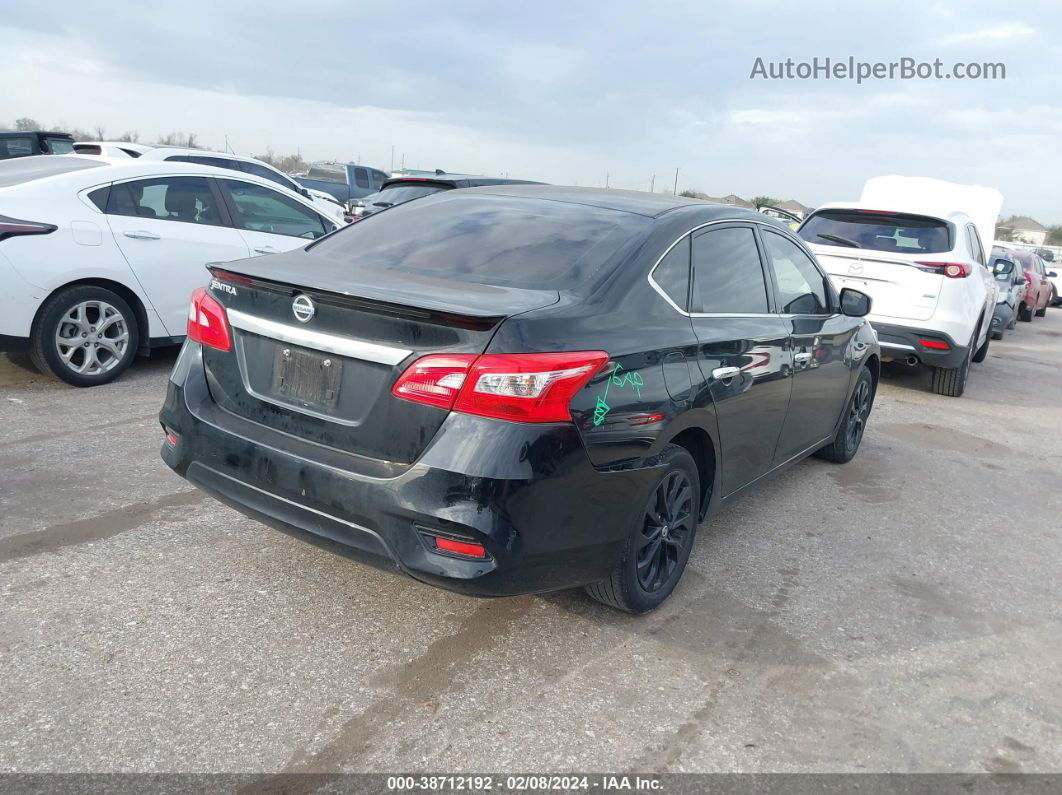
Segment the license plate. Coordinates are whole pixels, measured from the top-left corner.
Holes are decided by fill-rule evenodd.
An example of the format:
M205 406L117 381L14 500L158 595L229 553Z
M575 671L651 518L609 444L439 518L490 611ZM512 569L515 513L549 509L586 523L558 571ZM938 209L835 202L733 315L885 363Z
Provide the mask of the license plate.
M338 399L343 363L336 356L291 346L279 345L275 348L271 389L274 395L307 408L330 410L335 408Z

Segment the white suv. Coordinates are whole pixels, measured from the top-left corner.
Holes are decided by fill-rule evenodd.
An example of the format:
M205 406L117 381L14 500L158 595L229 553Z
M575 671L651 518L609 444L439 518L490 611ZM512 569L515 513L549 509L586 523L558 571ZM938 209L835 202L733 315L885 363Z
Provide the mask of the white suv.
M813 212L798 229L837 288L852 287L872 297L871 321L878 334L883 359L932 366L932 389L938 394L957 397L964 393L971 362L983 362L988 350L997 289L982 240L991 241L1003 196L993 189L957 185L927 178L879 177L868 181L859 202L825 204Z

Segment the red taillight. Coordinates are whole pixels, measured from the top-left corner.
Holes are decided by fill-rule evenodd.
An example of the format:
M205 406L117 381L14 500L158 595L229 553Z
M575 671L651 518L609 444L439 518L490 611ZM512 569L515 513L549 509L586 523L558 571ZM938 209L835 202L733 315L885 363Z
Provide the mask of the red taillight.
M188 339L221 351L230 351L232 347L229 325L224 307L203 288L197 288L192 294L187 327Z
M608 354L602 351L522 354L432 355L416 360L396 382L392 392L395 396L464 413L522 422L566 422L571 420L569 405L572 398L608 360Z
M929 349L940 350L949 350L950 348L948 343L940 340L921 338L919 341L922 346Z
M4 216L0 216L0 240L16 236L49 234L57 229L56 225L20 220Z
M446 552L470 558L483 559L487 557L486 551L483 545L478 543L459 541L439 536L430 536L434 541L436 549L442 552Z
M406 369L395 383L392 392L396 397L447 409L451 409L465 381L470 367L477 357L473 354L454 354L452 355L430 355L417 360Z
M939 272L949 278L963 278L969 276L973 271L972 266L966 263L958 262L945 262L917 261L915 264L922 267L923 270L928 270L932 272Z

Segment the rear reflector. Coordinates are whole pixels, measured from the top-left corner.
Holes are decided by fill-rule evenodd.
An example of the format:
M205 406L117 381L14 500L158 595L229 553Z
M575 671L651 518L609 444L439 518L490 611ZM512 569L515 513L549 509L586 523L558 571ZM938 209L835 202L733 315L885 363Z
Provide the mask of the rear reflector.
M0 240L18 236L31 235L49 234L57 229L56 225L20 220L0 215Z
M916 261L916 265L923 271L940 273L949 278L963 278L969 276L973 271L972 266L967 263L957 262L946 262Z
M232 349L230 329L224 307L203 288L197 288L193 293L188 315L187 335L190 340L221 351L228 351Z
M450 553L461 556L478 559L485 559L487 556L485 548L482 544L471 542L459 541L448 538L437 536L429 536L434 541L435 546L438 551Z
M166 442L171 446L176 446L178 442L178 437L176 433L171 429L165 426L164 425L164 430Z
M566 422L571 420L569 404L572 398L608 360L608 354L602 351L552 353L461 355L431 355L415 361L396 381L391 393L397 397L463 413L522 422Z
M929 349L938 350L949 350L950 347L948 343L940 340L920 338L919 341L922 346Z

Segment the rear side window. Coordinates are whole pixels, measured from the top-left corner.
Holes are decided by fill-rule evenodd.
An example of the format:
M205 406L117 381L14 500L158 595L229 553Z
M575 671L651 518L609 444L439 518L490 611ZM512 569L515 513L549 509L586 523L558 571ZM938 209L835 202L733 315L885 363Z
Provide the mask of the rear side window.
M170 177L142 180L112 185L106 207L107 214L133 216L164 220L213 225L222 225L221 214L214 194L207 179L202 177Z
M370 184L367 170L363 168L355 168L354 173L356 186L360 188L368 188Z
M825 278L805 252L793 242L776 233L764 230L763 237L775 278L779 302L779 311L784 314L828 314L830 310Z
M753 230L746 227L733 227L708 231L694 237L692 244L692 259L694 275L694 291L699 303L693 305L694 311L706 313L763 314L768 312L766 286Z
M323 236L326 231L320 216L293 199L267 187L233 180L222 180L230 193L236 211L234 221L237 227L247 230L305 238L311 240Z
M621 247L644 234L652 220L639 215L587 205L531 198L447 191L437 195L399 205L347 227L308 249L312 252L336 261L336 267L371 272L382 269L423 274L439 278L522 288L563 290L588 284L615 264Z
M94 190L86 195L89 199L101 212L105 212L109 197L110 187L109 185Z
M947 223L939 219L907 214L844 210L824 210L812 215L799 230L799 236L811 243L850 247L876 251L918 254L949 252L952 248L950 229Z
M966 228L968 245L972 258L983 265L985 264L985 260L982 245L981 247L980 239L975 226L969 224Z
M687 312L688 302L689 272L690 264L690 237L686 236L670 250L657 266L652 274L653 281L670 298L672 302L682 310Z

